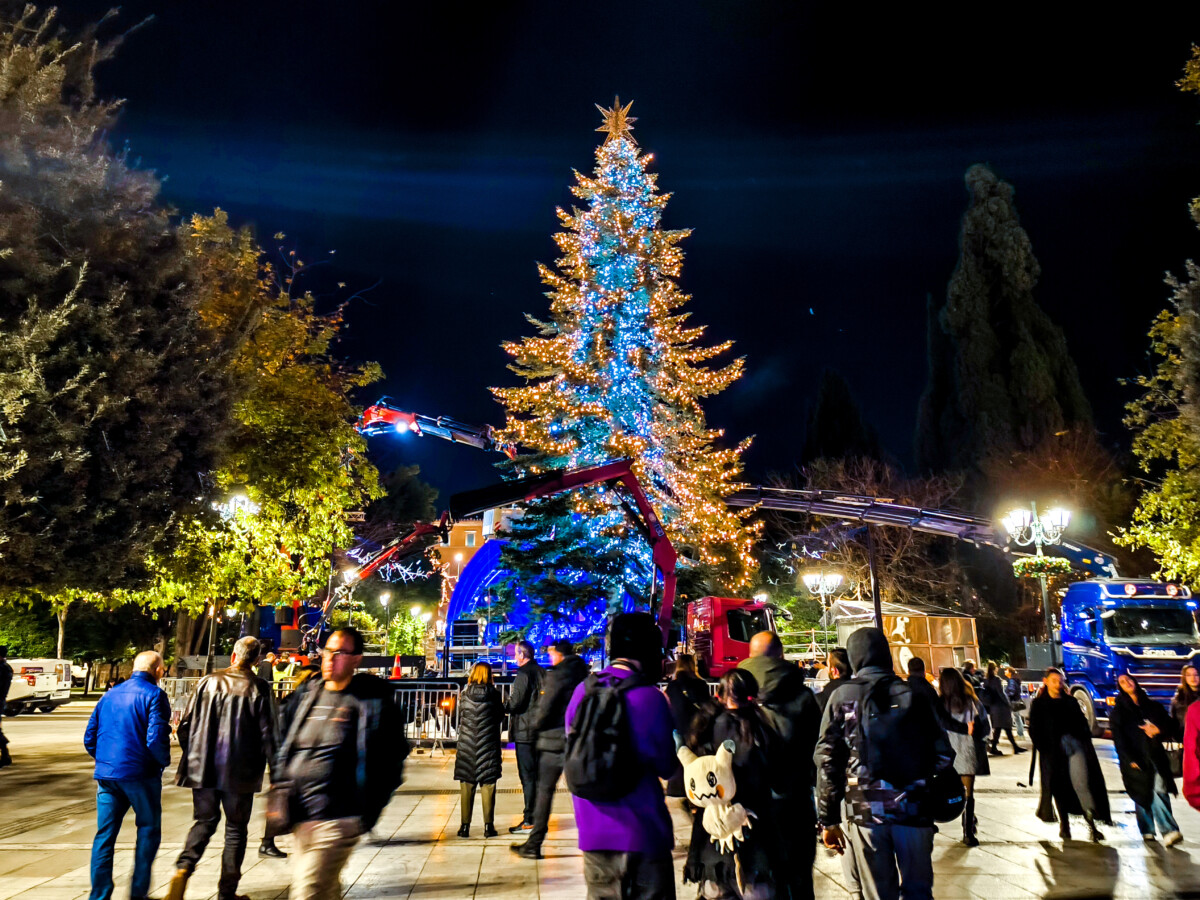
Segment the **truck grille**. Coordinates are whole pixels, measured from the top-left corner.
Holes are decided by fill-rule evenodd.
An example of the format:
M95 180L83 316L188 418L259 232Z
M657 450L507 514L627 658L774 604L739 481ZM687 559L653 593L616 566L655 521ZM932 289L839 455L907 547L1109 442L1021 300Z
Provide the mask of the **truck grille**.
M1179 663L1174 663L1167 665L1157 666L1139 661L1138 663L1129 667L1128 671L1146 691L1149 695L1157 697L1174 695L1180 680Z

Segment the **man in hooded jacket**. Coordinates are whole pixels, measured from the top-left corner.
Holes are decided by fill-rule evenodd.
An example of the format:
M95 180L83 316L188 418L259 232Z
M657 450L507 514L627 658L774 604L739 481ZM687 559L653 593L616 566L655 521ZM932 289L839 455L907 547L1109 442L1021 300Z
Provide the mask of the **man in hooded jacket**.
M804 675L797 666L784 660L782 643L776 633L765 631L753 636L750 642L750 657L740 662L738 667L751 673L759 686L757 701L785 751L784 758L790 761L813 758L821 715L815 695L804 683ZM792 900L810 900L813 896L812 867L816 852L815 817L813 802L814 769L789 763L784 771L768 773L775 807L772 818L779 828L769 849L777 885L786 885Z
M818 817L826 846L842 854L848 846L853 853L865 897L892 900L903 895L906 900L931 900L933 880L932 855L935 828L926 805L930 778L953 767L954 754L937 713L928 699L895 675L892 656L884 633L878 628L862 628L851 635L846 646L854 677L835 687L823 717L816 752ZM859 723L869 706L888 709L882 725L873 725L870 740ZM843 800L848 820L843 830Z

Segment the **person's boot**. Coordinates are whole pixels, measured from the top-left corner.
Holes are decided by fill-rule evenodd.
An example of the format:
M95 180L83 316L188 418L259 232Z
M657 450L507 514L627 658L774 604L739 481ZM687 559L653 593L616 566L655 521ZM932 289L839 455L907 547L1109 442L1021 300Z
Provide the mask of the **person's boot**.
M1069 840L1072 838L1069 820L1064 814L1060 821L1060 838L1064 840Z
M980 845L976 836L977 826L977 821L974 814L975 806L975 798L972 796L965 801L965 807L962 815L963 829L963 836L962 843L969 847L974 847Z
M544 858L539 847L532 846L530 842L527 841L523 843L515 843L510 845L510 850L516 855L522 858L535 860Z
M470 827L469 823L465 823L460 826L457 832L457 836L461 838L465 838L469 837Z
M483 833L484 838L498 837L498 832L495 828L493 823L485 823Z
M172 878L165 896L163 900L184 900L184 896L187 883L191 875L191 871L185 868L178 868Z
M1093 843L1098 843L1105 840L1105 836L1097 829L1092 813L1085 813L1085 819L1089 828L1090 834L1090 838Z
M258 850L258 856L265 858L273 858L282 859L287 857L287 853L279 849L276 845L274 837L264 837Z
M0 768L6 767L12 765L13 761L6 745L4 748L0 749Z

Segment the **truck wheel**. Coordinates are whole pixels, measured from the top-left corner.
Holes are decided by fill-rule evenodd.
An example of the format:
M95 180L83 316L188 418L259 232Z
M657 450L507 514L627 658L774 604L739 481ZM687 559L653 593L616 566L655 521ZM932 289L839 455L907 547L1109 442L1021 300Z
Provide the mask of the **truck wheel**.
M48 713L52 712L55 708L53 704L46 704L37 708L43 713Z
M20 713L20 707L15 707L10 706L3 709L4 716L10 717L14 717Z
M1077 688L1072 691L1072 694L1081 708L1093 737L1102 737L1104 729L1098 726L1095 711L1094 703L1089 693L1083 688Z

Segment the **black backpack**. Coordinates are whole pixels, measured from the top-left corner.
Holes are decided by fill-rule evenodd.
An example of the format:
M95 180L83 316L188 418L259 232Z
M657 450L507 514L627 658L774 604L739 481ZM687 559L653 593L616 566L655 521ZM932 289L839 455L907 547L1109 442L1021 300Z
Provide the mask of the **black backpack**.
M636 673L624 678L590 674L585 681L584 693L567 737L563 771L571 794L593 801L614 801L625 797L636 787L642 776L642 767L634 746L629 715L624 696L630 689L642 685Z
M872 686L860 708L858 726L860 734L860 757L872 781L883 780L897 788L906 788L919 780L932 778L936 767L934 743L940 724L928 701L902 680L894 676L884 676Z

